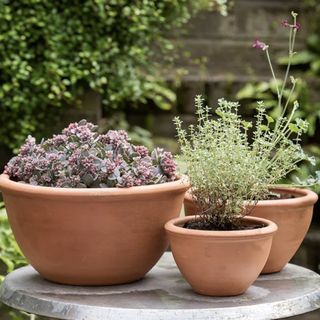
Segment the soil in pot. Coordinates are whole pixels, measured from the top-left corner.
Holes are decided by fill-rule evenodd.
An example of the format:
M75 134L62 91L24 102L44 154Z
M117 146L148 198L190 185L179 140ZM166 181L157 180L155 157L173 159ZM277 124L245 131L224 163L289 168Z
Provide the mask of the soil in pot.
M230 223L226 224L225 224L219 228L214 226L207 221L203 220L198 218L200 217L196 217L194 220L188 221L183 225L184 228L189 229L199 230L216 231L228 231L245 230L249 230L261 228L265 226L266 225L257 224L253 224L245 223L245 221L239 221L239 223L235 224Z
M295 195L287 193L277 192L270 192L264 200L276 200L291 199L295 198L301 196L299 195Z

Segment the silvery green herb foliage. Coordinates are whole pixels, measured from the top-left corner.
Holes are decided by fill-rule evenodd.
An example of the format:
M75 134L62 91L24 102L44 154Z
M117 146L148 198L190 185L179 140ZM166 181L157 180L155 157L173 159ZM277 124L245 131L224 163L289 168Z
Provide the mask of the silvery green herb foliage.
M208 107L203 105L203 99L198 95L195 100L198 121L196 126L190 125L188 130L184 129L179 118L175 119L181 151L181 159L186 165L192 188L192 196L200 208L200 218L214 229L228 229L240 222L240 218L248 213L258 201L267 197L269 193L269 187L276 184L289 173L297 169L297 164L303 160L314 162L313 158L306 155L300 145L302 134L308 130L308 123L302 119L294 117L299 107L298 101L294 101L293 106L289 109L290 95L284 103L283 94L289 76L290 58L282 87L277 87L278 101L282 113L276 120L266 113L266 107L262 101L257 103L256 112L256 119L252 121L245 121L238 113L239 103L220 99L215 112L217 117L213 117ZM289 57L294 55L293 51L296 32L301 26L296 20L297 14L292 13L294 23L283 22L284 26L290 28L289 43ZM272 65L267 45L257 39L252 46L265 51L275 82L278 84ZM297 80L291 77L292 87L290 92L294 91ZM315 178L311 183L317 183Z
M245 121L238 113L239 103L219 99L216 111L217 118L210 115L210 108L204 106L201 96L195 98L198 121L196 126L190 125L188 130L182 128L182 123L179 118L175 119L181 151L180 159L185 163L192 188L192 195L200 208L201 217L216 229L223 229L231 225L236 225L239 217L246 215L258 199L264 199L268 194L268 187L275 184L283 177L297 168L297 163L307 158L299 144L301 135L307 128L306 121L300 120L294 124L294 128L290 129L291 119L279 119L280 123L277 129L272 126L274 120L267 115L265 107L262 102L258 103L256 121ZM252 135L252 142L249 136L249 131ZM244 206L245 202L250 205Z
M127 133L123 130L110 130L105 134L99 134L95 125L83 120L78 123L72 123L58 135L54 135L51 139L44 140L38 145L33 137L29 136L17 156L11 159L5 168L5 172L13 180L41 186L72 188L92 188L129 187L162 183L177 180L176 166L171 153L159 148L154 149L150 154L145 146L136 146L130 143Z

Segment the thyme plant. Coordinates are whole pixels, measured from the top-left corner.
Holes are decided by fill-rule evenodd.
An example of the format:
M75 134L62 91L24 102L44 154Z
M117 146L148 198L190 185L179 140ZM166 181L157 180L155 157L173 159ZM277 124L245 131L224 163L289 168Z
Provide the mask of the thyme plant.
M210 108L204 105L202 97L197 95L195 99L197 121L197 125L190 125L188 129L184 129L180 118L175 118L175 122L181 151L180 159L186 164L189 178L192 186L192 195L200 209L200 216L197 221L201 223L201 229L227 230L241 228L241 217L245 216L251 210L258 200L265 199L269 194L269 186L274 185L289 173L296 169L300 161L304 160L315 161L305 154L300 144L302 134L308 129L308 123L300 118L293 119L299 105L296 100L287 115L290 98L283 103L283 95L284 87L289 77L290 62L289 62L282 88L278 86L278 105L283 106L281 115L276 119L269 116L266 111L266 107L262 101L257 103L256 112L256 119L252 121L245 121L238 112L240 103L227 101L223 99L218 100L218 106L215 111L216 117L212 114ZM296 14L292 12L293 24L285 23L290 27L289 46L289 55L292 57L296 32L300 27L296 20ZM262 49L266 53L273 77L276 79L268 50L269 46L257 39L253 46ZM291 77L293 93L297 79Z

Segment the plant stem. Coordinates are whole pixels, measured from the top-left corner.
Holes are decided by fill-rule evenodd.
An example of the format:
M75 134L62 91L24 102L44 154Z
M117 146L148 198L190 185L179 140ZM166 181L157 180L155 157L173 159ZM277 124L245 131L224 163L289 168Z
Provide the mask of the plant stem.
M281 106L282 98L284 90L286 86L286 83L288 78L291 65L292 58L293 54L293 48L294 44L292 41L292 28L290 28L289 43L289 44L288 62L285 75L281 90L280 95L280 97L278 103L281 108Z
M267 47L266 50L265 50L267 58L271 72L276 85L277 92L278 98L279 100L280 94L279 88L278 84L277 79L275 75L274 69L271 61L270 55Z

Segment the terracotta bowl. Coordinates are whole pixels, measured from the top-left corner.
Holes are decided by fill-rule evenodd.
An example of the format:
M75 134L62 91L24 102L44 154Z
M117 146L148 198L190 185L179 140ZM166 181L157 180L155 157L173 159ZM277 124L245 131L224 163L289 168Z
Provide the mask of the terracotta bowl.
M270 255L264 268L262 273L272 273L281 271L294 255L300 246L309 228L312 219L313 207L318 198L317 194L307 189L293 188L278 188L271 191L273 191L294 196L295 198L274 200L267 200L259 201L255 207L251 212L250 215L270 220L276 223L278 227L278 231L274 237ZM196 205L193 201L191 195L187 193L184 200L185 212L186 215L193 215L199 212Z
M262 273L271 273L281 271L284 267L292 258L299 248L310 226L312 219L314 205L318 198L317 194L307 189L301 189L279 188L272 191L296 196L291 199L267 200L259 201L257 205L252 211L250 215L263 218L268 219L276 223L278 227L278 231L274 238L270 255Z
M2 190L10 224L19 246L31 265L45 278L58 283L78 285L108 285L126 283L140 279L155 265L168 246L168 241L163 227L166 221L178 216L182 205L185 192L189 187L187 183L181 180L157 185L127 188L81 189L54 188L37 186L11 181L7 175L1 174L0 179L0 189Z
M257 278L264 266L269 255L271 247L273 235L277 231L277 226L272 222L265 219L250 217L243 218L249 224L262 225L264 227L250 230L232 231L207 231L186 229L182 227L186 221L193 219L194 215L189 217L177 218L170 221L164 226L169 235L172 252L178 267L195 292L205 295L214 296L234 296L244 293Z

